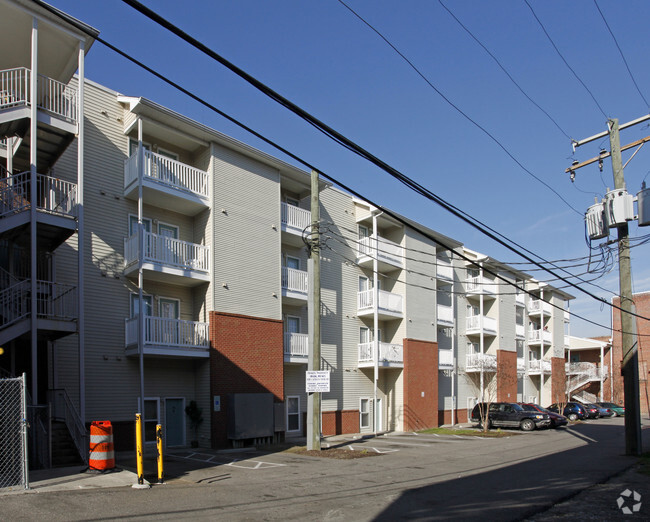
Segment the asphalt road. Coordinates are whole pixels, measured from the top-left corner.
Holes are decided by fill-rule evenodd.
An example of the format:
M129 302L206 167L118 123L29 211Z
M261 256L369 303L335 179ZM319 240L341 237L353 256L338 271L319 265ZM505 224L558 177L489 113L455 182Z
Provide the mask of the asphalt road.
M572 426L567 429L537 431L528 433L513 431L509 438L488 439L427 435L394 435L365 440L341 440L336 443L377 453L381 456L349 460L338 460L278 452L258 452L223 454L181 452L166 462L167 483L147 490L120 488L12 495L0 498L0 517L4 520L115 520L134 517L144 520L304 520L349 521L414 519L419 520L517 520L532 516L632 465L636 459L624 456L624 432L622 419L604 419ZM650 520L650 500L638 515ZM644 448L650 448L650 429L644 429Z

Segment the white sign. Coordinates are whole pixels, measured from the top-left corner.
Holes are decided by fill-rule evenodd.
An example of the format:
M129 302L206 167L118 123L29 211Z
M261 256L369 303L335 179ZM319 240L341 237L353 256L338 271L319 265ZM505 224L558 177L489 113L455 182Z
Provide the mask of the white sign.
M330 371L306 371L306 392L309 393L319 392L322 393L326 393L330 391Z
M213 411L216 412L220 412L221 410L221 406L220 396L215 396L217 395L213 396Z

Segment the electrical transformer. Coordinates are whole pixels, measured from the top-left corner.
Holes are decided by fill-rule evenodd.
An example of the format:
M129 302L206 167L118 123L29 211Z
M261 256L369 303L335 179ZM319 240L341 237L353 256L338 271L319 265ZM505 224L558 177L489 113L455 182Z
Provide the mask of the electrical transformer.
M634 219L634 197L627 193L626 189L616 189L608 192L605 196L604 202L605 214L605 220L606 224L609 228L623 226L629 221Z
M604 206L602 201L589 207L585 215L585 220L587 229L587 233L590 239L594 240L604 238L610 234L604 218Z
M650 189L645 189L645 183L643 183L641 191L637 194L638 216L638 226L650 226Z

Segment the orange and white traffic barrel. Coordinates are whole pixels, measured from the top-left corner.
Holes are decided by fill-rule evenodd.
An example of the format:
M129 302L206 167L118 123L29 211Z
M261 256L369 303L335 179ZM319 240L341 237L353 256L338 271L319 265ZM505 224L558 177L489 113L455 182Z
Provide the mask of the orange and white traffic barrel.
M106 471L115 468L115 463L113 437L113 433L112 426L110 421L93 421L90 426L90 442L89 469L92 470Z

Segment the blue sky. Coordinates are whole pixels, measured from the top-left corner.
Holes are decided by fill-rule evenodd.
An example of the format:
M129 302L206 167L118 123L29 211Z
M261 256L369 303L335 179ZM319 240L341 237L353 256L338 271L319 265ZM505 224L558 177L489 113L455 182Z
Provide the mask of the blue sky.
M579 214L515 163L493 140L457 112L421 79L388 45L336 0L305 1L291 0L186 1L144 0L145 4L249 73L445 199L547 260L587 257L582 213L613 184L610 161L606 160L601 174L596 165L579 170L574 184L564 172L574 159L583 160L596 156L601 146L610 149L606 138L572 151L569 138L580 139L605 131L607 116L627 122L649 113L649 107L634 86L615 43L592 0L528 0L558 48L603 109L604 114L555 51L524 1L445 0L445 5L499 60L530 97L553 117L562 131L524 96L483 49L461 28L438 1L345 1L394 44L456 106L495 137L527 169L558 192ZM120 1L49 0L55 6L100 30L102 37L373 200L465 243L468 247L507 262L522 261L518 257L339 146L226 70ZM281 154L96 43L86 59L86 77L127 95L144 96L281 158ZM599 1L599 5L645 98L650 99L650 72L648 68L650 1ZM608 327L612 311L576 290L568 289L575 297L570 309ZM635 195L649 170L650 144L636 155L625 169L628 190ZM650 268L646 261L650 248L646 244L632 249L634 291L650 290ZM606 289L584 286L608 301L619 286L617 266L595 281ZM583 336L602 335L608 331L573 318L570 333ZM622 145L650 135L647 123L621 132ZM631 224L631 237L641 237L650 230ZM552 277L529 272L541 279ZM571 270L584 272L584 265Z

